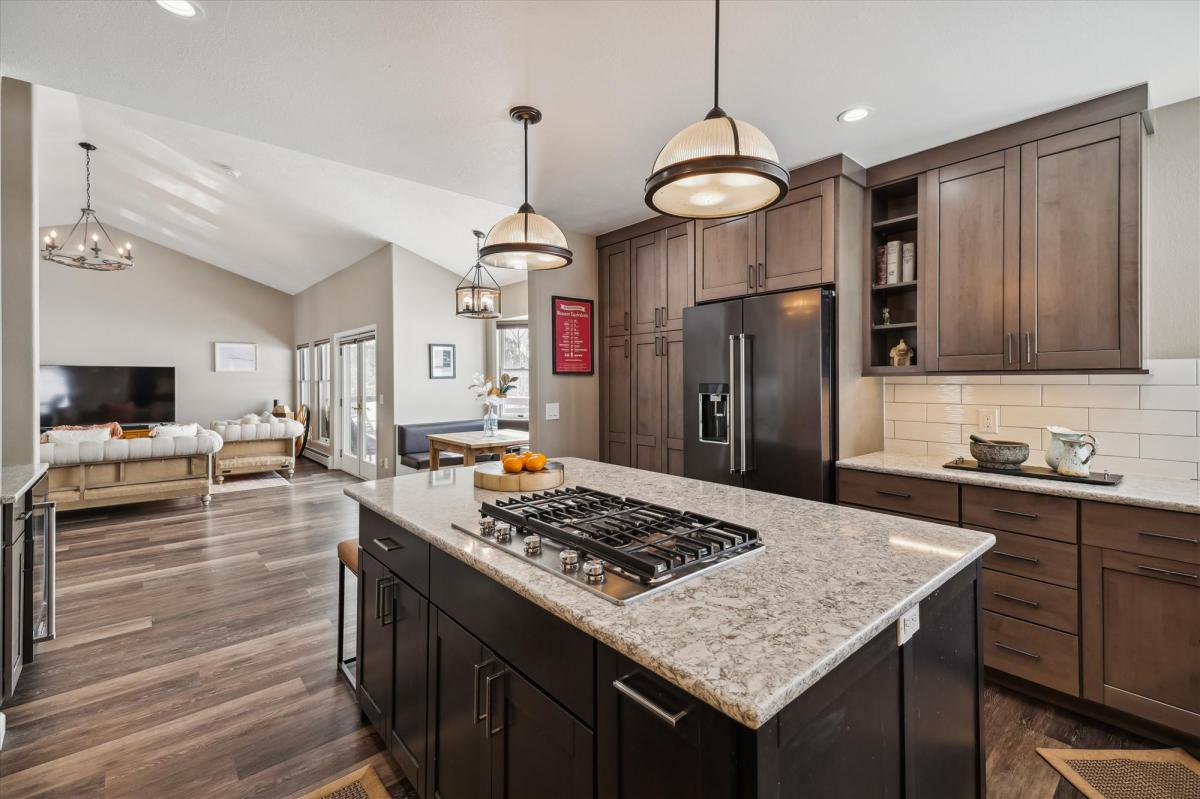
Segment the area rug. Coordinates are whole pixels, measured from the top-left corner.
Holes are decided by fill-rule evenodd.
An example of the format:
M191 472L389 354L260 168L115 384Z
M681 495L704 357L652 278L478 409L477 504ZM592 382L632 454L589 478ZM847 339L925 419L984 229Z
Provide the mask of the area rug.
M373 767L368 765L342 777L306 795L301 799L391 799L391 796L380 780Z
M290 483L284 478L275 472L267 472L244 475L227 476L222 484L218 484L214 482L211 486L210 490L212 494L221 494L268 488L288 487Z
M1088 799L1200 799L1200 763L1181 749L1147 750L1086 750L1037 748L1038 753Z

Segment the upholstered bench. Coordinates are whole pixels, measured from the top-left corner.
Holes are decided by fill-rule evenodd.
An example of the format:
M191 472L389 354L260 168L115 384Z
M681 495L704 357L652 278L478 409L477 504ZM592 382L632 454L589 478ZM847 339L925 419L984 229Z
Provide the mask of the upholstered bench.
M285 470L289 478L293 476L295 465L295 439L303 434L304 426L292 419L272 417L269 421L244 422L240 421L214 421L211 428L226 442L219 455L214 458L214 480L220 485L226 476L233 475Z
M456 421L396 425L396 442L397 460L399 464L417 470L429 468L430 463L428 435L439 433L461 432L483 430L482 419ZM442 452L438 463L441 467L461 465L464 457L454 453ZM499 424L500 428L528 430L528 420L502 419ZM498 456L486 454L477 456L477 462L495 460Z

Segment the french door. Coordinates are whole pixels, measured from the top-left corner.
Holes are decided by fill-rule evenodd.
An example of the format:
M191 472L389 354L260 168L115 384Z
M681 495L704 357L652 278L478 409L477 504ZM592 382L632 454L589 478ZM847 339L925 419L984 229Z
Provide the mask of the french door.
M338 462L340 469L365 479L375 479L377 472L377 434L378 396L376 374L376 339L373 331L338 338L339 395L339 423Z

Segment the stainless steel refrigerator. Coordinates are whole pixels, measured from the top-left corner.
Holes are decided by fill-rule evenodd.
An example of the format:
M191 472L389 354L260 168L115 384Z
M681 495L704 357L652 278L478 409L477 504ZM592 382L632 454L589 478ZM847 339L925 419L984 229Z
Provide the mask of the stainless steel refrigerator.
M697 306L684 310L684 469L689 477L819 501L833 501L833 472L836 456L834 378L834 297L831 289L813 289L751 297Z

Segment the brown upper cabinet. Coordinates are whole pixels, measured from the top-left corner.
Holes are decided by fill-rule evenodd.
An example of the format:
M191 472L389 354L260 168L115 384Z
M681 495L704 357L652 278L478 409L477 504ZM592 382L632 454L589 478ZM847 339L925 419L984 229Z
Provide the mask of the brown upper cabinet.
M783 202L759 212L732 218L697 222L695 295L699 302L737 297L764 291L775 291L833 282L835 275L835 178L828 178L817 183L792 189Z
M631 334L652 333L670 329L682 329L682 311L693 304L693 270L692 223L684 223L636 238L629 242Z
M620 242L600 249L600 274L603 318L602 329L605 336L628 335L630 331L630 242Z

